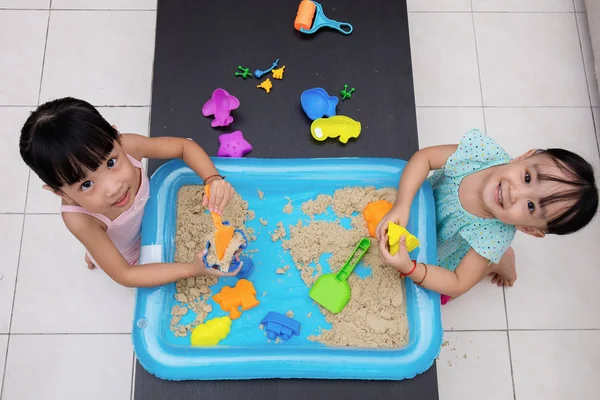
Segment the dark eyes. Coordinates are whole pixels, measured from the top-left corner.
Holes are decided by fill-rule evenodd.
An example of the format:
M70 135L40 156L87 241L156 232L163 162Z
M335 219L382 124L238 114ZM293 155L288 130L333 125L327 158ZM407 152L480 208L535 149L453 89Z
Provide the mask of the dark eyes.
M531 177L529 173L525 173L525 183L529 184L531 181Z
M81 187L84 189L88 189L92 187L93 183L90 181L86 181L82 183Z
M107 164L108 168L112 168L116 165L117 161L117 158L116 157L109 159L107 162Z
M529 201L528 200L527 204L529 212L534 212L535 208L535 206L533 202Z

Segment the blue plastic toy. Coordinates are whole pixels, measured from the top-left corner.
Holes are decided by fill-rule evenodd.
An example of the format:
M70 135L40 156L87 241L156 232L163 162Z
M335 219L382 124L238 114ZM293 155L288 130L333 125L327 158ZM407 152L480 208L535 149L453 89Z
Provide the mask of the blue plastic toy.
M319 29L323 27L327 27L335 29L347 35L352 33L353 29L352 25L348 23L342 23L330 19L325 16L321 5L315 1L303 0L299 6L296 18L294 22L294 27L299 31L306 34L310 34L314 33Z
M255 69L254 76L259 79L264 75L268 73L272 70L278 65L279 59L277 59L272 65L269 69L263 71L258 69L256 71Z
M336 107L339 101L339 99L335 96L329 96L327 92L322 88L315 88L304 91L301 95L301 104L302 108L307 115L309 119L314 120L321 118L324 116L329 117L336 115Z
M224 267L218 264L209 265L207 259L208 252L211 246L210 241L207 241L206 246L206 252L203 257L203 260L207 268L216 268L220 270ZM246 236L243 231L239 229L235 229L234 232L237 232L241 234L245 242L240 245L239 250L245 249L248 241ZM235 257L230 265L228 271L234 271L240 267L241 259L236 261ZM229 221L223 221L223 226L229 226ZM242 267L243 270L243 264Z
M278 337L283 341L289 340L292 336L301 334L300 333L301 324L297 321L287 316L271 310L261 321L262 326L263 325L269 339L274 340Z
M243 263L241 268L236 277L240 279L246 278L253 272L254 268L254 264L252 260L250 258L246 257L240 257L240 262Z

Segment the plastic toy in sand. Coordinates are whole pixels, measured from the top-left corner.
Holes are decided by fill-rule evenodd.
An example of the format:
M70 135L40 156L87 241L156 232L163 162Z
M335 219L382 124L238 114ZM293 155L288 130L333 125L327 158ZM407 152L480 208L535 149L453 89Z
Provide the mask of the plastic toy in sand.
M355 88L350 88L352 89L348 90L348 85L346 84L345 83L344 88L340 93L342 100L344 100L352 98L352 94L355 90Z
M261 88L265 90L267 94L270 93L271 90L273 85L269 78L266 79L266 80L261 83L261 84L256 86L257 88Z
M245 68L241 66L239 66L237 67L240 72L235 72L235 76L240 76L244 79L245 79L250 76L250 77L252 76L252 72L250 72L250 68Z
M376 236L376 230L377 226L384 216L393 208L393 204L385 200L379 200L367 204L363 211L363 216L367 224L368 229L371 236L374 237Z
M218 344L221 340L225 339L230 332L232 323L232 320L226 316L224 317L214 318L202 324L198 325L192 330L190 342L192 346L213 346Z
M259 79L264 75L268 73L272 70L278 65L279 59L277 59L272 65L269 69L265 70L255 70L254 75L257 79Z
M260 323L262 324L268 338L272 340L279 338L284 341L288 341L291 337L300 335L301 323L287 316L270 310Z
M240 229L233 229L227 221L223 222L219 214L212 212L210 214L216 230L215 233L215 252L219 261L223 260L223 259L235 232L239 233L242 237L243 241L235 252L240 252L247 247L248 241L244 232ZM203 257L203 261L207 268L215 268L223 270L225 266L219 264L209 265L207 257L210 246L210 240L206 244L206 252ZM231 261L231 265L227 265L226 271L235 271L240 265L240 261L235 258ZM206 185L204 189L207 198L210 196L210 185Z
M390 248L390 254L393 255L397 253L399 249L399 241L401 236L404 235L406 238L406 243L407 251L410 252L420 246L420 241L405 228L392 222L389 222L388 227L388 241Z
M249 142L244 139L242 131L235 131L228 134L223 134L219 135L219 139L220 145L217 154L218 157L228 157L239 158L252 151L252 146Z
M302 108L310 120L315 120L324 117L324 116L329 117L336 115L336 107L339 101L339 99L335 96L329 96L327 92L322 88L313 88L304 91L301 95L300 98Z
M371 241L367 238L363 238L356 246L354 251L347 260L342 268L336 273L328 273L321 276L314 283L309 292L309 296L316 302L334 314L341 312L351 298L351 289L347 279L370 247Z
M250 258L246 257L240 257L240 261L238 262L242 263L242 266L236 276L238 279L242 279L246 278L253 272L254 268L254 264L252 260ZM236 269L230 268L230 270L234 270Z
M259 302L256 298L256 291L252 283L245 279L240 279L234 287L227 286L223 287L219 293L213 296L213 300L218 304L219 304L222 310L229 313L229 317L233 320L238 319L241 315L241 311L237 308L241 306L243 312L259 305Z
M339 138L339 141L346 144L350 138L358 138L361 132L361 124L349 117L340 115L329 118L320 118L312 122L310 129L313 138L319 141L323 141L329 138Z
M306 0L301 0L294 23L294 28L300 32L306 34L312 34L322 27L326 27L335 29L347 35L352 33L353 29L352 25L348 23L343 23L332 20L326 17L320 4L314 1Z
M205 103L202 109L202 115L207 116L213 115L214 119L211 123L211 127L228 126L233 122L233 117L230 116L231 110L237 109L240 105L239 99L231 95L225 90L220 87L213 92L211 99Z
M283 79L284 69L285 71L285 65L280 68L274 69L271 71L273 75L273 78L276 79L280 80Z

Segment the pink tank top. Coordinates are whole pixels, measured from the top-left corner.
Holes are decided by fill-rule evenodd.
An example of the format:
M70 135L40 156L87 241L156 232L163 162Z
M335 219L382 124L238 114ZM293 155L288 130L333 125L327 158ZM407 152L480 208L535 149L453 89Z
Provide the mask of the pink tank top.
M81 206L70 206L66 205L61 207L61 213L66 212L70 212L83 213L94 217L106 224L107 228L106 233L126 260L132 265L137 264L140 256L141 242L141 225L143 217L145 204L149 198L149 184L148 179L142 168L142 163L127 154L127 156L133 165L141 170L141 183L132 206L112 221L103 214L89 212ZM88 252L89 259L98 267L97 263Z

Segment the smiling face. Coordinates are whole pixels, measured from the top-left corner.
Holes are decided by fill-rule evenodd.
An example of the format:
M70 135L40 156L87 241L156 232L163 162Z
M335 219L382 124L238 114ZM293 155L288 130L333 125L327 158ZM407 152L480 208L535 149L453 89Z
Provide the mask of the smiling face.
M543 155L536 155L533 150L511 161L511 163L494 168L485 183L483 191L483 204L486 210L495 218L507 224L515 226L522 231L540 237L544 236L548 221L558 215L573 204L568 201L560 201L549 204L544 204L544 200L555 194L564 192L570 189L566 184L544 179L549 176L570 180L566 173L550 157Z
M110 218L115 217L129 208L133 203L139 184L139 170L133 166L120 143L116 140L113 150L95 171L88 171L84 179L74 184L61 187L61 193L57 193L66 200L77 204L91 212L103 214Z

